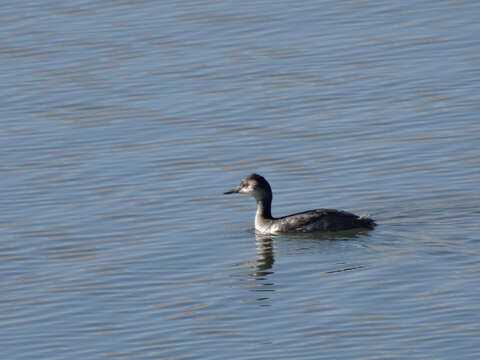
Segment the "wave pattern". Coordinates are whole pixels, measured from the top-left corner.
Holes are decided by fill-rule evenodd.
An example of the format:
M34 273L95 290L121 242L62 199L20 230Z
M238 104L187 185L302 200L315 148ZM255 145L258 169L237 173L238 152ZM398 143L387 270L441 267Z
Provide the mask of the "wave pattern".
M445 358L479 359L478 257L480 156L478 16L479 6L475 1L371 2L301 1L293 7L285 2L219 4L211 1L162 2L72 1L66 6L50 0L39 3L4 1L0 27L5 38L0 47L2 108L0 181L2 192L0 252L0 345L4 359L261 359L441 359ZM220 195L252 171L267 176L274 190L274 216L320 207L338 208L372 216L381 225L371 233L315 237L259 237L252 231L254 204L250 199Z

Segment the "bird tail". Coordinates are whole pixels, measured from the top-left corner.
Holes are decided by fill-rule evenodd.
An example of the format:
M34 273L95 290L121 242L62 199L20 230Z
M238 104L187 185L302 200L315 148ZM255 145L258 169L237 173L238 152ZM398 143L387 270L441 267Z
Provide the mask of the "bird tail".
M359 219L358 219L362 227L364 227L370 229L374 229L374 227L378 225L377 224L373 219L368 216L364 215L365 216L360 216Z

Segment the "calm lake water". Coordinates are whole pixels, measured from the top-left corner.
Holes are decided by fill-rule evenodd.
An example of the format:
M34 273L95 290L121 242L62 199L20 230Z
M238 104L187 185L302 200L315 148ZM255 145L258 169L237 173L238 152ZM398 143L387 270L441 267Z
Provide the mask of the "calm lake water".
M0 6L1 197L0 230L0 358L5 359L393 359L480 359L480 3L476 1L240 1L5 1ZM278 216L319 207L336 208L373 216L380 225L374 231L354 234L260 237L253 232L254 201L246 197L221 195L252 171L269 179L274 191L273 214Z

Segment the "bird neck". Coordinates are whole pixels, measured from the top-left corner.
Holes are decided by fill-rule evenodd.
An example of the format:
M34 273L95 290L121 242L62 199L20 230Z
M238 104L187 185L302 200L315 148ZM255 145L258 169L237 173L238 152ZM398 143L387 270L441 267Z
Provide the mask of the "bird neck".
M272 199L271 197L267 197L256 201L257 205L256 218L263 219L273 219L271 212L271 207Z

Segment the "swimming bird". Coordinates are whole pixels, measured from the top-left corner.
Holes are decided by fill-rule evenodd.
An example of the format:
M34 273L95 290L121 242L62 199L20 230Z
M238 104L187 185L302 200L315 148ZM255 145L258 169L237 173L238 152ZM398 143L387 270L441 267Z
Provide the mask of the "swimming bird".
M255 198L257 205L255 219L255 228L257 232L264 234L291 233L301 233L344 230L355 229L373 229L376 225L375 221L368 217L361 217L349 212L331 209L316 209L276 218L271 215L272 192L269 182L263 177L255 173L249 175L242 180L239 185L223 193L228 194L238 193L247 194Z

